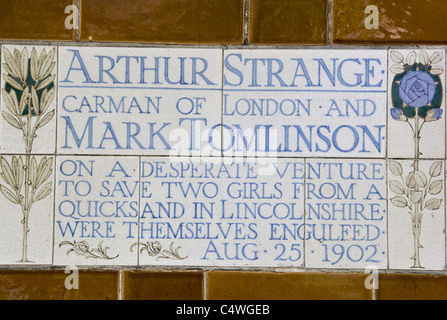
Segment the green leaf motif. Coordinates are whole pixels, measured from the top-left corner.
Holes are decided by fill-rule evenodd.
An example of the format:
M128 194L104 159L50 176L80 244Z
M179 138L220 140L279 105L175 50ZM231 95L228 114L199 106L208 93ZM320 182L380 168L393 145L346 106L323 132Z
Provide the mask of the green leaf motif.
M390 182L390 187L391 191L398 195L404 195L405 193L405 187L399 182L394 180Z
M53 100L55 93L55 89L54 87L49 90L49 91L46 89L43 91L41 99L41 112L44 113L47 111Z
M52 190L52 182L49 182L37 192L34 198L35 203L36 202L44 199L50 195Z
M411 194L410 201L414 204L422 203L421 202L423 196L423 192L421 191L412 191Z
M416 187L415 174L414 172L410 172L407 177L406 182L407 187L411 189Z
M35 184L35 188L37 188L45 182L51 176L52 172L53 159L44 157L40 162L38 167L37 170L37 175Z
M45 58L40 68L39 73L38 80L43 79L47 77L51 72L54 68L55 64L54 60L55 52L56 52L55 49L52 49Z
M392 51L391 50L390 55L391 60L395 62L396 63L404 63L404 57L400 52L396 51Z
M18 120L16 119L8 113L7 113L3 111L2 114L3 117L8 124L17 129L21 130L22 128L22 127Z
M20 192L21 189L23 184L24 178L23 161L21 157L18 157L18 158L14 156L12 160L12 169L15 181L16 190Z
M433 53L431 57L430 58L430 63L432 64L436 64L441 62L443 58L443 52L438 51L438 52Z
M12 73L13 76L17 78L21 78L21 74L19 66L17 63L15 58L6 47L3 50L3 54L7 65Z
M425 204L425 208L429 210L438 210L440 207L442 203L442 199L429 199Z
M429 189L429 193L433 195L437 195L437 194L441 193L441 192L443 188L443 181L439 180L440 181L434 181L434 182L430 184Z
M31 158L30 173L30 178L31 184L33 188L36 188L37 176L37 161L35 157L34 156Z
M21 75L23 80L26 80L28 73L28 52L26 47L22 50L20 66L21 68Z
M16 194L15 194L10 190L6 187L2 185L0 185L0 192L11 202L15 204L20 204L21 202L21 201Z
M442 162L436 162L434 163L433 163L430 169L429 173L431 177L437 177L441 175L442 171Z
M419 55L419 59L420 63L426 66L429 65L430 61L428 53L424 51L421 51Z
M444 68L439 66L435 66L437 67L433 67L430 71L431 74L436 75L442 75L444 72Z
M13 115L17 116L19 115L18 112L19 106L18 108L18 103L16 94L14 90L11 90L11 93L9 93L4 89L2 89L2 95L5 102L5 105L9 112Z
M11 85L13 87L19 90L23 90L24 88L24 86L18 82L13 78L10 76L5 74L4 77L5 81Z
M36 79L38 75L38 61L37 52L35 48L33 48L31 54L31 75L33 79Z
M52 111L48 113L41 119L40 120L38 124L37 123L37 128L40 128L44 126L50 122L54 116L55 112L55 110L52 110Z
M414 51L413 51L409 54L408 54L406 62L407 62L407 64L411 66L415 64L416 62L417 57L417 53Z
M26 90L24 90L22 95L19 107L19 113L20 115L24 114L26 108L29 102L29 92L27 88Z
M408 203L406 199L405 198L401 196L398 196L391 199L392 204L400 208L402 208L407 207Z
M415 171L414 174L414 179L417 185L420 187L424 188L427 184L427 178L425 174L421 171Z
M0 159L0 166L2 171L0 175L7 184L15 189L16 189L15 180L12 170L8 162L2 156Z
M41 82L36 86L36 90L40 90L44 88L53 82L56 76L57 75L51 75Z
M390 170L393 175L400 176L403 174L403 168L401 164L399 162L395 161L390 161L389 166Z

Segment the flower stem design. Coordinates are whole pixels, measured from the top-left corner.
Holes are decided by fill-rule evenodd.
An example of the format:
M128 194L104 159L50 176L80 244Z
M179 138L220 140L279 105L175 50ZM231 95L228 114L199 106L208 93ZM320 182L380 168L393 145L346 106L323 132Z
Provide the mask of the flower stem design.
M443 199L432 198L427 200L428 195L439 195L443 189L443 180L432 181L433 179L442 175L442 162L434 162L430 168L428 180L426 174L420 170L419 163L421 154L421 132L426 123L437 121L441 118L443 112L442 108L443 90L440 75L444 73L443 67L438 65L442 60L443 52L435 52L431 57L424 51L420 52L418 61L416 52L412 52L405 58L400 52L392 51L391 58L396 64L391 67L391 72L396 74L392 86L392 95L393 107L390 112L393 119L407 123L411 129L414 143L414 161L412 166L413 170L404 178L402 165L396 161L390 161L390 170L393 175L398 176L402 182L395 180L390 181L390 188L397 196L390 200L395 207L408 208L412 223L414 247L413 264L411 268L424 269L421 263L420 252L423 247L420 242L423 218L427 210L437 211L440 207Z
M73 252L78 256L83 256L87 259L91 258L96 259L113 260L119 257L119 253L117 256L113 257L108 256L107 251L111 248L107 247L103 247L103 240L99 243L97 248L90 249L89 244L85 241L77 242L76 239L73 243L66 241L59 243L59 247L65 246L67 245L73 247L67 251L67 255Z
M11 202L21 206L23 230L22 259L18 263L32 263L28 258L28 248L29 218L33 204L48 197L52 191L52 182L47 182L51 176L52 172L53 159L44 157L38 164L36 158L31 156L34 140L37 136L37 131L49 123L54 116L55 110L49 110L53 102L55 94L54 80L56 74L51 74L55 66L55 48L47 54L44 49L38 58L36 48L32 49L30 58L26 47L20 53L16 48L13 54L5 47L3 51L5 59L4 68L7 73L3 75L5 82L5 87L1 90L6 109L2 114L5 121L11 126L21 132L25 147L25 163L21 157L13 157L10 165L5 158L0 157L1 171L1 177L10 188L0 184L0 192Z
M439 195L443 189L443 181L433 179L441 176L443 164L439 161L432 164L429 173L429 177L427 180L427 175L416 167L414 162L412 166L415 170L412 171L405 177L403 173L403 167L398 161L390 161L390 170L393 175L400 177L400 181L394 180L390 180L390 190L397 195L390 200L394 206L401 208L408 208L412 223L414 242L414 254L412 259L414 263L412 267L421 269L425 268L421 264L420 251L423 247L420 242L423 218L427 211L435 211L439 209L442 203L442 199L434 198L427 198L431 195Z
M180 256L179 251L181 248L181 246L174 248L174 241L170 245L169 250L162 250L162 246L160 242L157 241L153 242L146 242L148 243L138 242L134 243L130 248L130 251L133 252L136 246L141 246L140 253L146 251L149 256L153 257L157 257L156 260L164 259L179 260L184 260L188 258L188 256L182 257Z

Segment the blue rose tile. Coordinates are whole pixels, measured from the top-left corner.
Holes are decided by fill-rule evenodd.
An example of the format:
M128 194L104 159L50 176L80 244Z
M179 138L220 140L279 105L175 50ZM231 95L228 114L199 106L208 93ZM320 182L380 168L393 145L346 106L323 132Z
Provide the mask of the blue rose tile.
M388 128L388 157L393 158L412 158L416 159L423 158L445 158L445 67L444 50L406 50L390 49L389 54L389 68L388 103L389 107Z

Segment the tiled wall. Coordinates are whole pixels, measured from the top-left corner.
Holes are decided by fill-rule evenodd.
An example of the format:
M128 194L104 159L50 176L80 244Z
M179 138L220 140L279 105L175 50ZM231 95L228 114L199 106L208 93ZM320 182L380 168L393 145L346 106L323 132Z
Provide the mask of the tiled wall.
M447 7L443 0L371 1L357 0L135 0L131 2L120 0L75 0L71 1L29 0L0 0L0 43L4 45L19 45L46 46L91 44L96 47L115 45L171 47L175 45L209 45L221 49L244 49L249 48L266 49L287 48L302 49L308 46L324 49L337 48L358 50L376 48L362 45L379 45L383 52L393 45L388 54L389 68L403 59L412 60L413 45L435 45L436 47L419 50L415 62L425 60L424 50L433 64L439 63L436 53L444 51L447 40L445 30ZM431 233L424 238L427 247L437 259L429 259L426 271L399 263L405 259L390 260L389 270L381 272L378 290L366 289L365 284L366 275L362 270L345 268L341 271L328 270L318 265L306 271L262 268L250 269L150 267L107 267L80 269L79 290L66 290L64 269L39 266L2 266L0 272L0 299L272 299L446 299L447 279L445 268L445 253L445 203L443 202L440 215L431 219ZM393 141L393 133L404 129L394 122L390 127L388 157L399 161L388 161L388 176L409 177L414 161L409 161L413 156L398 148L407 142L399 140ZM424 142L419 171L429 172L427 177L439 177L436 159L445 159L445 133L435 139L443 148L430 148L430 142ZM66 5L76 4L80 9L78 30L65 28ZM364 23L366 16L365 7L370 4L379 7L379 29L366 29ZM389 239L387 255L399 256L405 236ZM391 204L403 210L400 196L401 182L391 186L389 198L396 199ZM387 228L399 229L400 220L390 216ZM40 155L48 154L47 149L54 148L48 140L36 153ZM3 136L3 143L12 147L22 141ZM390 70L388 91L392 93L395 74ZM431 127L430 137L446 129ZM426 192L439 195L437 183ZM38 158L43 167L51 165L46 158ZM390 121L398 119L402 112L396 111ZM426 185L422 176L413 181ZM6 160L14 162L13 156L8 156ZM413 180L409 179L402 184L411 184ZM43 212L53 208L40 207Z

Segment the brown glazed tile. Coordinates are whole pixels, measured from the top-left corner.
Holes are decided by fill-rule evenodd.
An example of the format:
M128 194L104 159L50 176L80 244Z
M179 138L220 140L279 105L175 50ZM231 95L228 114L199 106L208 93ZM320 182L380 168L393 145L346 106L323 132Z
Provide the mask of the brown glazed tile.
M252 44L327 44L327 0L250 0L250 13L249 42Z
M121 0L83 0L81 7L81 41L114 41L137 42L166 43L196 43L219 44L243 44L243 0L134 0L130 2Z
M447 19L444 18L447 14L447 7L445 1L439 0L409 0L403 1L391 0L377 0L373 1L361 0L334 0L333 13L334 21L333 26L334 42L339 43L415 44L447 43L447 33L444 31L447 27ZM370 4L376 5L379 10L379 30L367 30L364 23L368 14L365 14L365 7Z
M118 278L118 272L88 271L79 270L79 289L68 290L65 286L66 278L71 274L65 274L64 271L0 271L0 300L114 300L118 299Z
M64 13L66 6L73 4L73 0L4 0L0 0L0 39L25 40L63 40L74 41L74 29L70 30L65 28L65 20L69 15Z
M203 300L203 273L186 271L180 272L153 272L131 271L125 271L123 279L123 296L124 300Z
M368 300L372 299L372 291L366 289L364 283L367 275L363 274L321 273L275 273L253 272L231 272L217 271L207 273L207 299L214 300L323 300Z
M380 300L447 300L447 276L443 275L421 275L399 274L381 274L379 277L379 288L377 291L377 299Z

